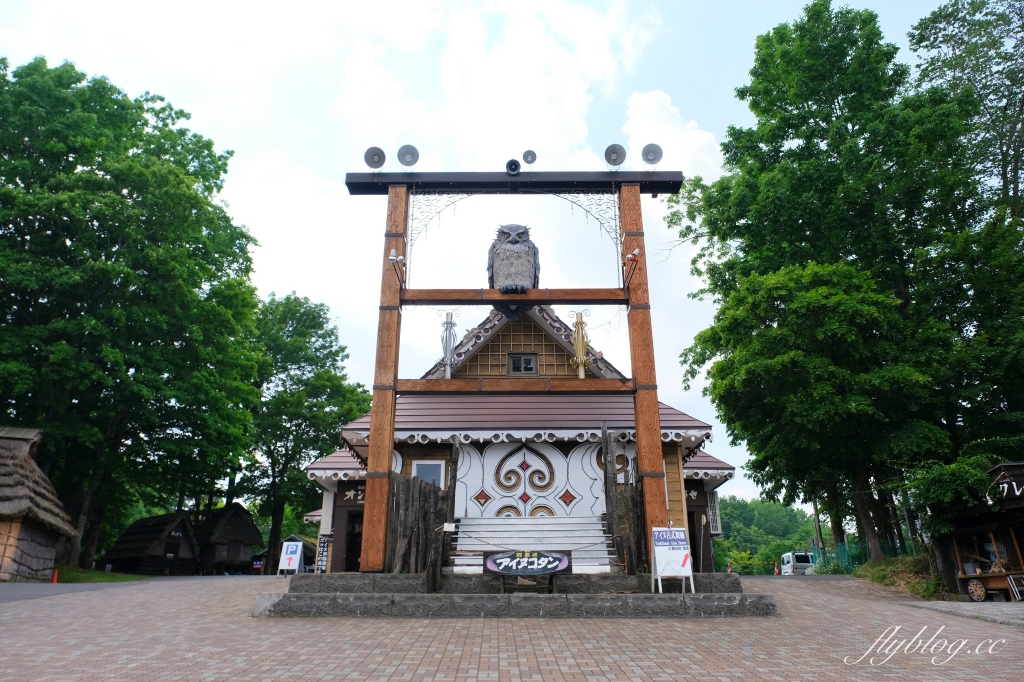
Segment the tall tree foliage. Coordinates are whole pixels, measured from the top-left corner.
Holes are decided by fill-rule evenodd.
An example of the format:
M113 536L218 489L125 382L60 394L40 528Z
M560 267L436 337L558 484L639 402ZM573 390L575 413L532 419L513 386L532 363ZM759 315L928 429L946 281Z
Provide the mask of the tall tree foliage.
M340 426L366 413L370 406L370 394L361 385L348 383L344 368L347 352L339 341L337 328L331 324L327 307L292 294L282 298L270 297L260 308L256 319L257 344L266 359L258 371L262 399L254 412L255 439L251 457L239 488L259 501L259 515L270 518L268 566L276 566L286 505L309 498L310 483L302 469L305 464L336 449Z
M13 71L0 59L0 213L0 395L4 422L41 427L47 432L41 459L75 516L80 535L106 495L114 504L125 479L178 498L211 488L229 463L248 448L256 357L249 345L256 299L249 280L251 236L231 220L216 200L231 153L215 153L212 142L180 126L189 116L152 95L131 99L103 78L88 78L68 63L51 69L41 57Z
M957 355L949 363L958 369L952 393L963 408L961 436L955 442L955 460L919 464L910 480L917 502L930 510L929 524L933 532L946 532L957 512L984 499L985 469L998 460L1017 459L1024 439L1024 311L1024 201L1020 195L1024 172L1024 3L1019 0L952 0L916 24L910 34L911 48L920 55L919 82L922 86L941 85L953 91L972 93L981 104L966 140L985 191L985 215L974 228L946 244L951 266L935 277L941 301L960 333Z
M745 441L754 458L750 467L774 495L784 490L790 498L837 494L844 485L852 488L857 516L874 558L882 557L872 510L887 502L872 494L872 482L884 481L908 457L937 457L948 448L948 431L956 428L955 396L941 390L947 371L940 357L956 338L949 324L936 324L933 292L922 295L920 273L943 269L942 243L967 229L980 210L965 136L978 105L972 92L949 93L941 87L909 92L909 68L896 61L897 47L884 41L874 12L832 8L828 0L815 0L798 20L758 37L750 84L736 90L758 119L752 128L730 127L723 148L727 174L710 186L692 178L684 193L670 199L669 225L679 228L681 238L702 242L692 268L707 281L699 295L710 295L722 305L715 322L682 356L690 381L709 363L709 391L733 441Z
M1024 172L1024 0L952 0L916 24L909 36L912 50L921 54L920 81L926 85L940 84L954 91L971 90L981 103L976 126L971 136L974 160L994 191L994 202L1008 207L1013 218L1024 216L1024 200L1021 195Z

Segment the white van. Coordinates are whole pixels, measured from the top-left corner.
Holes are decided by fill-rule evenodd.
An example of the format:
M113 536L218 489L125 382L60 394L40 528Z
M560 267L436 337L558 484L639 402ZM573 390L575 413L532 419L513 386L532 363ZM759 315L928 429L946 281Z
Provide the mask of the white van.
M782 555L781 562L781 575L804 575L809 567L813 566L813 558L811 554L807 552L792 552Z

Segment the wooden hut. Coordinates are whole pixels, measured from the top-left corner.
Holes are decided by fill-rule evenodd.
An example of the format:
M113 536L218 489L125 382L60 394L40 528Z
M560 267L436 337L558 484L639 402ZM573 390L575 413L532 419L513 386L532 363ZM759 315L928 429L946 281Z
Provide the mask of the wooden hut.
M232 503L214 511L199 527L196 533L196 540L199 546L200 567L203 573L252 574L252 558L254 547L264 547L263 538L249 511L239 502Z
M52 576L58 543L63 538L71 538L78 534L62 506L51 483L35 462L35 455L43 433L37 429L0 427L0 581L49 581Z
M199 550L187 514L182 511L141 519L130 525L118 539L114 546L106 555L107 561L112 564L115 571L150 575L193 575L197 573Z

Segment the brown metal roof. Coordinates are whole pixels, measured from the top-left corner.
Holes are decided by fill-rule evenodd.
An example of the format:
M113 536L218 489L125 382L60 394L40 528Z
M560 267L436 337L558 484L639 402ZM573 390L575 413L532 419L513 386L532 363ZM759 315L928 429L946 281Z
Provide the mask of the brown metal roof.
M632 395L555 394L548 395L528 394L497 394L493 395L467 394L411 394L397 396L396 431L422 431L455 429L466 431L489 429L527 429L550 430L573 429L600 429L603 422L607 422L610 429L635 429ZM661 430L710 429L709 425L660 402ZM370 418L368 414L344 426L343 431L365 431L369 429Z
M346 447L317 460L305 467L305 471L330 470L343 470L347 469L360 470L365 468L365 464L359 457L357 453ZM369 424L369 418L367 415L366 419L367 429Z
M684 465L684 469L711 470L731 470L735 471L735 467L725 462L710 455L702 450L698 450Z

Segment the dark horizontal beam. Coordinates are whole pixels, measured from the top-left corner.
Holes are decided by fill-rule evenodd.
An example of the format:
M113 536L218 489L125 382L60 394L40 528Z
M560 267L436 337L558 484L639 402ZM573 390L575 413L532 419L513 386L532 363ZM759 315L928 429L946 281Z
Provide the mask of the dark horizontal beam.
M503 379L399 379L396 386L398 394L419 393L594 393L632 393L634 389L633 379L579 378L509 378Z
M498 289L408 289L401 292L402 305L474 305L484 303L501 303L513 305L524 302L563 305L590 304L623 305L628 303L626 292L622 289L606 288L592 289L530 289L524 294L502 294Z
M485 193L546 193L601 190L616 191L624 184L639 184L641 194L673 194L679 191L684 176L681 171L602 171L598 172L522 172L514 176L503 172L365 173L347 173L346 184L351 195L386 195L389 185L406 185L411 191L467 191Z

